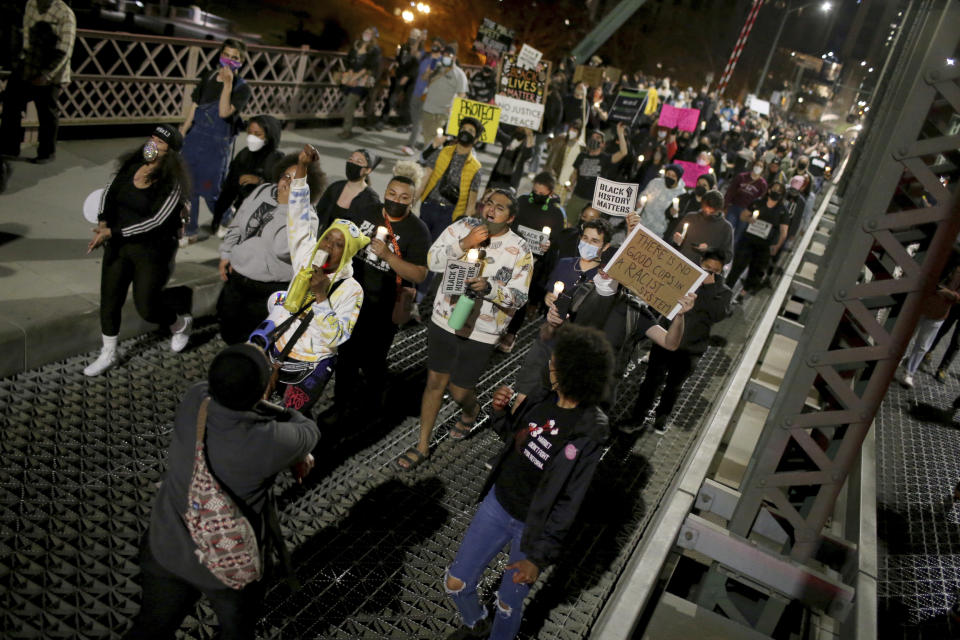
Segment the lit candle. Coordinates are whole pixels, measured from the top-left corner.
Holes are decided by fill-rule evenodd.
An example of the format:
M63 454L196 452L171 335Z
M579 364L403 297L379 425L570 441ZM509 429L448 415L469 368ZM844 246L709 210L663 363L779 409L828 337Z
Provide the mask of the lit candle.
M444 131L442 127L438 127L436 131L436 135L439 137L440 136L442 136Z
M640 200L640 208L638 209L642 210L645 207L648 197L647 195L641 195Z
M638 161L639 163L643 163L645 159L645 156L641 154L641 155L638 156Z
M661 168L659 172L660 177L665 175L665 168Z
M687 231L688 231L689 223L687 222L688 223L684 223L679 244L682 244L684 242Z
M376 237L378 240L385 241L387 237L388 232L386 227L382 226L378 226L376 230Z
M568 188L571 186L571 181L567 180L565 183L565 187Z
M672 200L673 207L676 212L679 212L679 197L674 197Z
M467 261L472 263L478 261L479 257L479 252L477 248L473 248L468 251L467 256Z
M759 210L754 210L752 216L752 218L754 221L758 219L759 214Z
M553 288L553 295L558 296L563 292L564 288L564 283L561 281L556 281Z
M542 234L549 236L551 232L551 228L548 226L544 226L542 229Z

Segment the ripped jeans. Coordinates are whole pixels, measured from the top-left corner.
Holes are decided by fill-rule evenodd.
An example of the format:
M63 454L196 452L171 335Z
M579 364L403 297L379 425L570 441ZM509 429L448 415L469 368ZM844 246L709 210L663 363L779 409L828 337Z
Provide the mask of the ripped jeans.
M472 628L488 614L480 603L477 591L477 586L484 570L506 544L510 542L509 565L527 557L519 548L525 524L509 515L495 498L495 491L492 487L479 507L465 534L453 563L448 567L444 577L444 588L455 604L465 625ZM530 589L529 584L514 584L513 579L514 569L503 574L497 595L496 614L489 639L494 640L509 640L516 636L520 628L524 600ZM451 576L465 583L461 589L454 591L447 586L447 579Z

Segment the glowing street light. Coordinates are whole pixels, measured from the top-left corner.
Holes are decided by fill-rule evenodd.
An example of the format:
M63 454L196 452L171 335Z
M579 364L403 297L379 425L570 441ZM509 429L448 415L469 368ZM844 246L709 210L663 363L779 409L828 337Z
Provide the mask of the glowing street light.
M421 13L426 14L430 14L431 8L429 4L418 2L416 6L417 10Z
M408 9L402 12L401 16L404 22L411 23L414 19L414 13Z
M772 58L789 15L794 12L799 12L818 3L813 2L792 8L788 8L783 12L783 16L756 87L754 94L759 98L761 95L761 90L769 69ZM825 13L829 12L833 7L832 2L827 1L819 4L820 10Z

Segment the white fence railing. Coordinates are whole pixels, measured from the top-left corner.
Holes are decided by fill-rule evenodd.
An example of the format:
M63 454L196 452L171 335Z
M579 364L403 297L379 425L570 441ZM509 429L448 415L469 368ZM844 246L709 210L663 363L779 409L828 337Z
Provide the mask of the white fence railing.
M72 61L72 81L60 95L61 125L154 123L179 121L195 84L204 71L215 68L220 44L213 41L86 30L78 30ZM335 119L341 115L343 97L334 79L344 68L345 53L250 44L249 56L240 74L252 89L252 98L244 110L244 115L269 114L283 120ZM384 72L375 93L381 109L386 98L388 80ZM24 125L36 126L34 112L29 110ZM463 67L469 77L476 71L477 67ZM0 89L7 83L4 73L0 80Z

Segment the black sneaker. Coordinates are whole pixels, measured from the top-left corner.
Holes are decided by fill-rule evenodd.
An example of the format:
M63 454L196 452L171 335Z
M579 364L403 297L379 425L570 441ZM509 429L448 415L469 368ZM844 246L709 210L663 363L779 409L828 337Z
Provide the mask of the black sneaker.
M447 640L468 640L478 638L487 638L492 627L492 622L489 615L476 623L473 628L462 626L447 637Z
M40 165L47 164L55 160L55 154L44 156L38 156L34 158L29 161L33 164Z
M668 424L667 424L669 416L664 415L662 416L658 415L655 419L654 424L654 431L659 434L665 434L668 429Z

